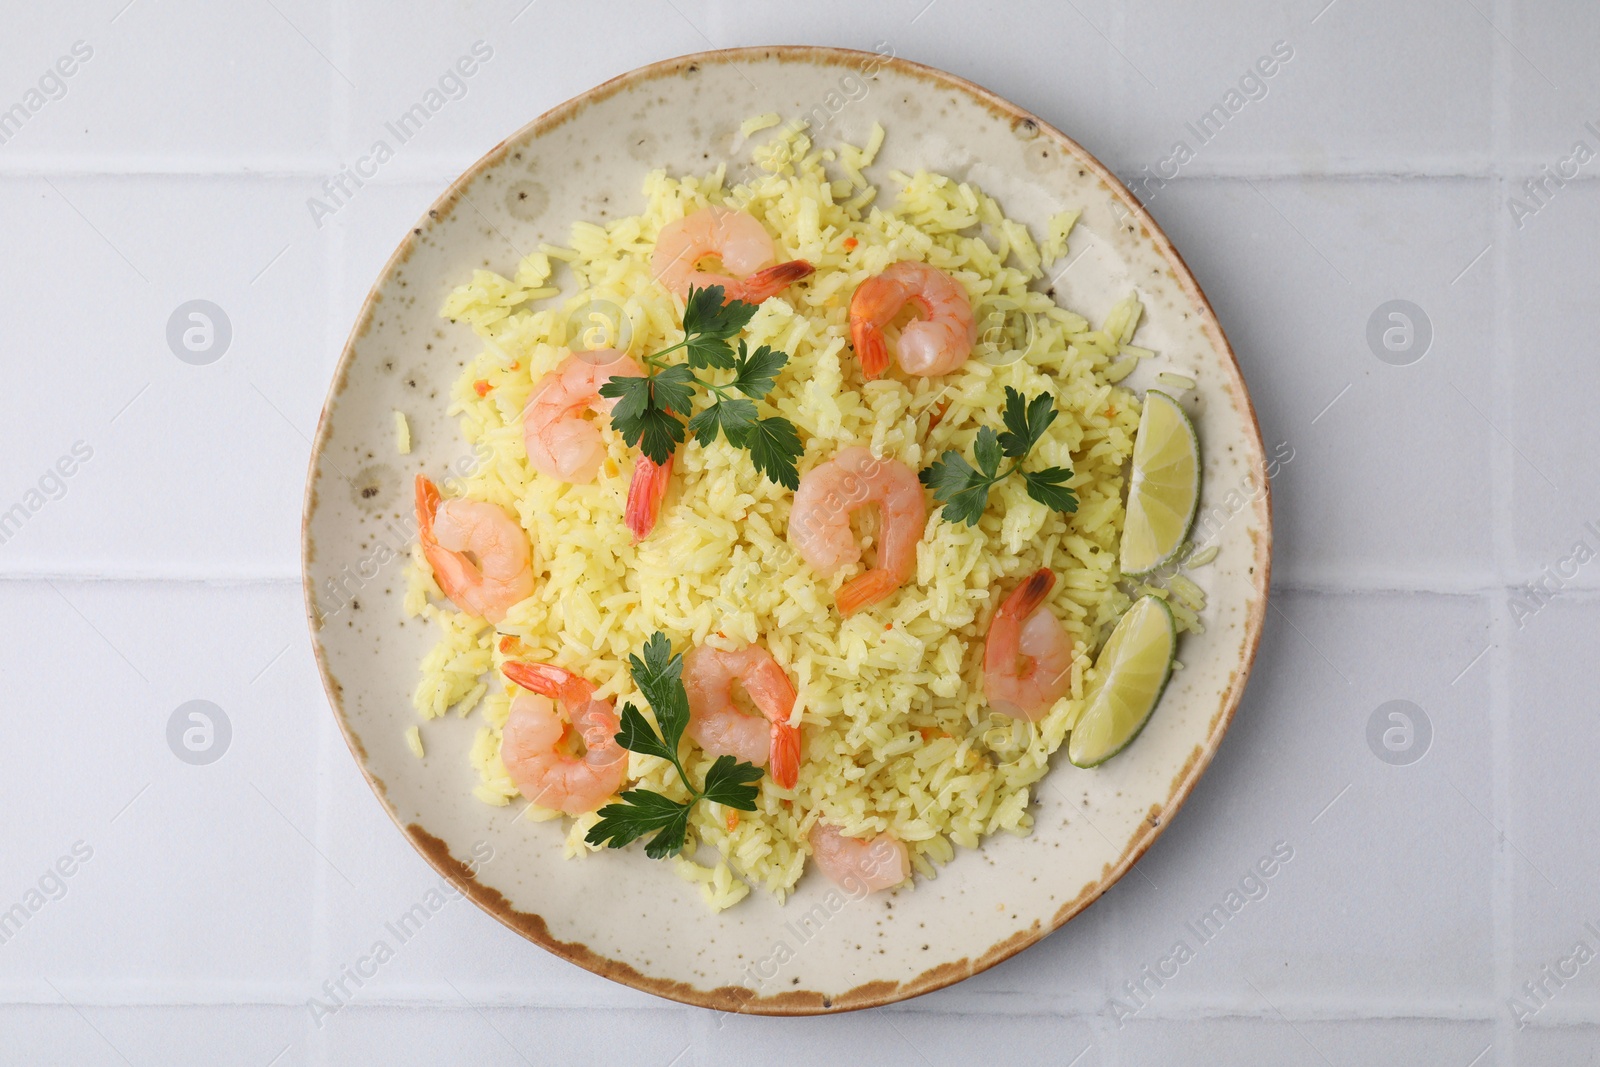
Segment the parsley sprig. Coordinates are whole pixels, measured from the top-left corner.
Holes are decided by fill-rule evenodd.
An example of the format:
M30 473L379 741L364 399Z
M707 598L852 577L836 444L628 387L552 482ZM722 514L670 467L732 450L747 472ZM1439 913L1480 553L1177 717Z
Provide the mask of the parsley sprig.
M1024 460L1057 416L1052 397L1044 392L1025 400L1019 391L1005 387L1004 432L996 433L990 426L979 429L974 446L976 469L957 451L947 450L929 467L920 472L920 481L934 492L935 500L943 504L944 519L976 525L986 508L991 486L1019 470ZM1065 484L1074 474L1069 468L1049 467L1036 471L1021 471L1029 496L1050 508L1067 514L1077 511L1076 492ZM1002 457L1013 460L1003 471L999 469Z
M736 300L723 303L723 287L690 288L683 320L684 340L643 358L648 374L639 378L615 377L601 386L600 395L617 399L611 421L629 446L637 446L657 464L665 463L690 433L703 447L715 441L719 433L733 446L747 450L756 469L772 481L794 491L799 486L796 462L804 450L794 425L783 417L760 418L754 402L768 395L789 356L763 345L749 352L743 338L731 343L750 321L758 305ZM721 385L693 373L694 369L733 370L734 380ZM716 397L710 406L685 421L682 417L691 415L696 386ZM681 349L687 350L687 364L667 364L662 357Z
M690 810L701 799L744 811L754 811L762 769L728 755L720 756L707 772L702 788L695 790L678 756L679 742L691 716L682 677L683 656L672 654L666 636L658 631L643 645L643 658L629 654L630 675L653 711L661 731L659 735L632 702L623 705L617 742L626 750L670 761L691 797L682 803L650 790L635 789L622 792L621 801L599 809L600 820L585 835L590 844L620 848L646 834L656 834L646 845L646 855L655 860L674 854L683 848Z

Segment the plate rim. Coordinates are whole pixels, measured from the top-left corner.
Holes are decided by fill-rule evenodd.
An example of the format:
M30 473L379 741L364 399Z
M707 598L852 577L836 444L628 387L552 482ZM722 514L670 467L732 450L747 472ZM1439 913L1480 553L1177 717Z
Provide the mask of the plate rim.
M311 644L325 696L352 757L386 814L426 862L484 911L516 933L557 956L618 983L680 1003L732 1013L790 1017L839 1013L883 1006L945 988L999 964L1062 928L1125 876L1176 817L1214 757L1235 716L1254 665L1266 619L1272 562L1272 492L1259 420L1240 365L1208 298L1172 241L1116 175L1074 139L1035 114L976 83L936 67L881 53L824 45L766 45L707 50L659 60L619 74L551 108L505 137L456 178L407 232L370 287L343 346L313 436L301 516L301 580ZM517 910L499 891L478 881L472 870L420 824L401 822L382 780L369 768L366 750L348 720L342 702L343 687L333 675L322 644L311 568L316 555L310 527L317 508L318 466L328 441L333 407L346 388L356 346L371 327L385 281L410 258L415 242L453 211L467 185L504 157L511 144L559 126L588 106L636 84L711 64L772 59L838 66L868 61L970 96L996 116L1049 137L1108 187L1171 267L1174 278L1199 314L1201 328L1214 349L1225 357L1239 391L1235 402L1254 445L1262 528L1253 552L1254 597L1244 621L1243 654L1204 739L1179 769L1157 817L1151 815L1096 882L1062 905L1045 925L1036 920L995 943L979 957L943 963L902 982L872 981L835 995L802 989L764 996L742 985L701 989L689 983L644 975L630 964L601 955L581 943L555 939L541 915Z

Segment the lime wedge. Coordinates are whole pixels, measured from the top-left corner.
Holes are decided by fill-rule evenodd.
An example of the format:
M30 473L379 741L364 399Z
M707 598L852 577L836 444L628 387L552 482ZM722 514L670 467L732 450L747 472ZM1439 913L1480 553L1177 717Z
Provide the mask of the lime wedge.
M1126 519L1120 547L1121 571L1132 577L1153 571L1172 558L1182 546L1194 520L1199 498L1200 469L1198 441L1192 424L1176 400L1161 391L1148 390L1134 445Z
M1177 634L1171 612L1164 600L1151 594L1139 598L1117 623L1096 661L1096 680L1085 696L1085 708L1069 734L1068 757L1074 765L1086 768L1097 766L1124 750L1142 730L1160 698L1169 678Z

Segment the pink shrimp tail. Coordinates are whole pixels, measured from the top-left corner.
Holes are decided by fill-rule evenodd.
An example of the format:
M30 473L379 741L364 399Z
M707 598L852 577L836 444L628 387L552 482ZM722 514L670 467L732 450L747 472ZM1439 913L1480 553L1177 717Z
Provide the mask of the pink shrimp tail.
M858 286L851 298L849 310L852 344L862 368L864 378L869 381L879 378L888 369L890 358L882 327L904 301L903 287L876 277Z
M625 508L625 522L637 543L649 535L658 520L660 508L668 491L674 456L669 455L665 463L658 465L642 452L637 457Z
M792 789L797 782L800 759L800 729L785 723L773 723L770 732L770 759L769 764L773 781L783 789Z
M852 326L852 342L860 363L864 378L870 381L881 377L889 366L889 355L885 338L880 328L868 322L854 322Z
M763 269L744 278L725 290L724 302L736 300L748 303L758 304L796 282L814 273L815 267L806 260L794 260Z
M433 522L441 497L437 487L424 475L418 474L415 479L415 510L419 533L419 541L425 548L436 543L433 534Z
M841 616L847 617L863 607L881 601L900 587L903 581L887 569L875 568L853 579L840 588L835 597Z
M441 495L436 485L424 475L418 474L415 481L415 504L419 544L436 581L443 587L448 587L453 577L457 576L461 569L455 562L455 557L441 548L434 534L434 521L441 502ZM450 588L444 588L447 596Z
M1055 575L1047 568L1040 568L1015 588L1002 604L999 610L1007 615L1020 621L1029 617L1044 601L1055 584Z
M522 688L544 696L559 699L570 703L588 698L593 693L593 686L577 675L555 665L508 661L503 663L501 669L506 678Z

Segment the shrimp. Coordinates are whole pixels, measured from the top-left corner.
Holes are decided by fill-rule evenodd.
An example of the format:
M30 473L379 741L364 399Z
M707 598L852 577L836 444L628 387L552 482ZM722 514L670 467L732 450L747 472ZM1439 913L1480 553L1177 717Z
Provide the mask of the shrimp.
M905 845L888 834L879 834L868 841L844 836L835 827L819 822L813 828L809 836L813 857L822 873L836 884L853 893L863 887L868 892L891 888L904 882L911 874L908 852Z
M1041 568L1016 587L1002 604L991 621L985 645L984 668L984 689L992 710L1014 718L1037 722L1070 688L1070 671L1073 660L1073 642L1059 619L1042 604L1055 583L1055 575L1047 568Z
M625 507L625 523L632 532L635 544L642 540L652 531L668 489L674 456L669 454L665 463L657 465L648 455L641 452L637 458Z
M775 244L760 221L746 212L715 206L700 210L662 228L652 255L651 272L668 289L686 299L690 287L723 286L725 302L736 300L757 304L815 271L813 265L802 259L772 266ZM719 257L722 268L738 278L697 269L700 259L712 256Z
M916 566L916 549L926 523L927 510L922 487L914 470L897 460L876 458L867 448L852 445L805 474L795 492L788 527L789 541L804 559L824 577L830 577L843 567L860 561L863 552L851 532L849 513L869 503L878 503L882 515L876 566L843 585L835 595L841 615L847 616L862 607L886 598L910 578Z
M458 497L442 501L438 488L421 473L415 479L415 509L421 547L441 590L460 610L498 624L512 606L532 595L534 584L529 536L520 524L497 505Z
M541 807L574 815L595 811L620 789L627 771L627 753L615 740L620 727L612 702L594 699L595 687L584 679L557 666L509 661L501 665L505 677L527 691L515 695L502 734L500 755L513 781L528 800ZM583 740L586 750L581 757L562 754L558 746L568 732L551 698L559 699L566 708L568 718Z
M901 329L896 355L902 369L913 376L932 376L953 372L969 358L978 333L969 298L964 287L946 272L920 262L901 259L856 288L849 308L852 342L867 380L879 378L889 366L889 355L883 331L909 302L924 316Z
M715 755L729 755L758 766L766 765L770 755L772 780L781 787L790 790L797 783L800 755L800 729L788 723L796 700L796 691L786 674L767 650L753 645L732 653L709 646L697 646L685 655L683 679L692 715L686 731L705 752ZM741 713L732 701L733 682L739 681L766 720Z
M598 428L582 416L586 411L609 412L617 400L599 396L599 387L613 377L640 377L645 373L630 357L615 349L596 349L571 354L540 380L523 412L524 441L529 462L538 471L569 483L587 483L593 480L607 451Z

